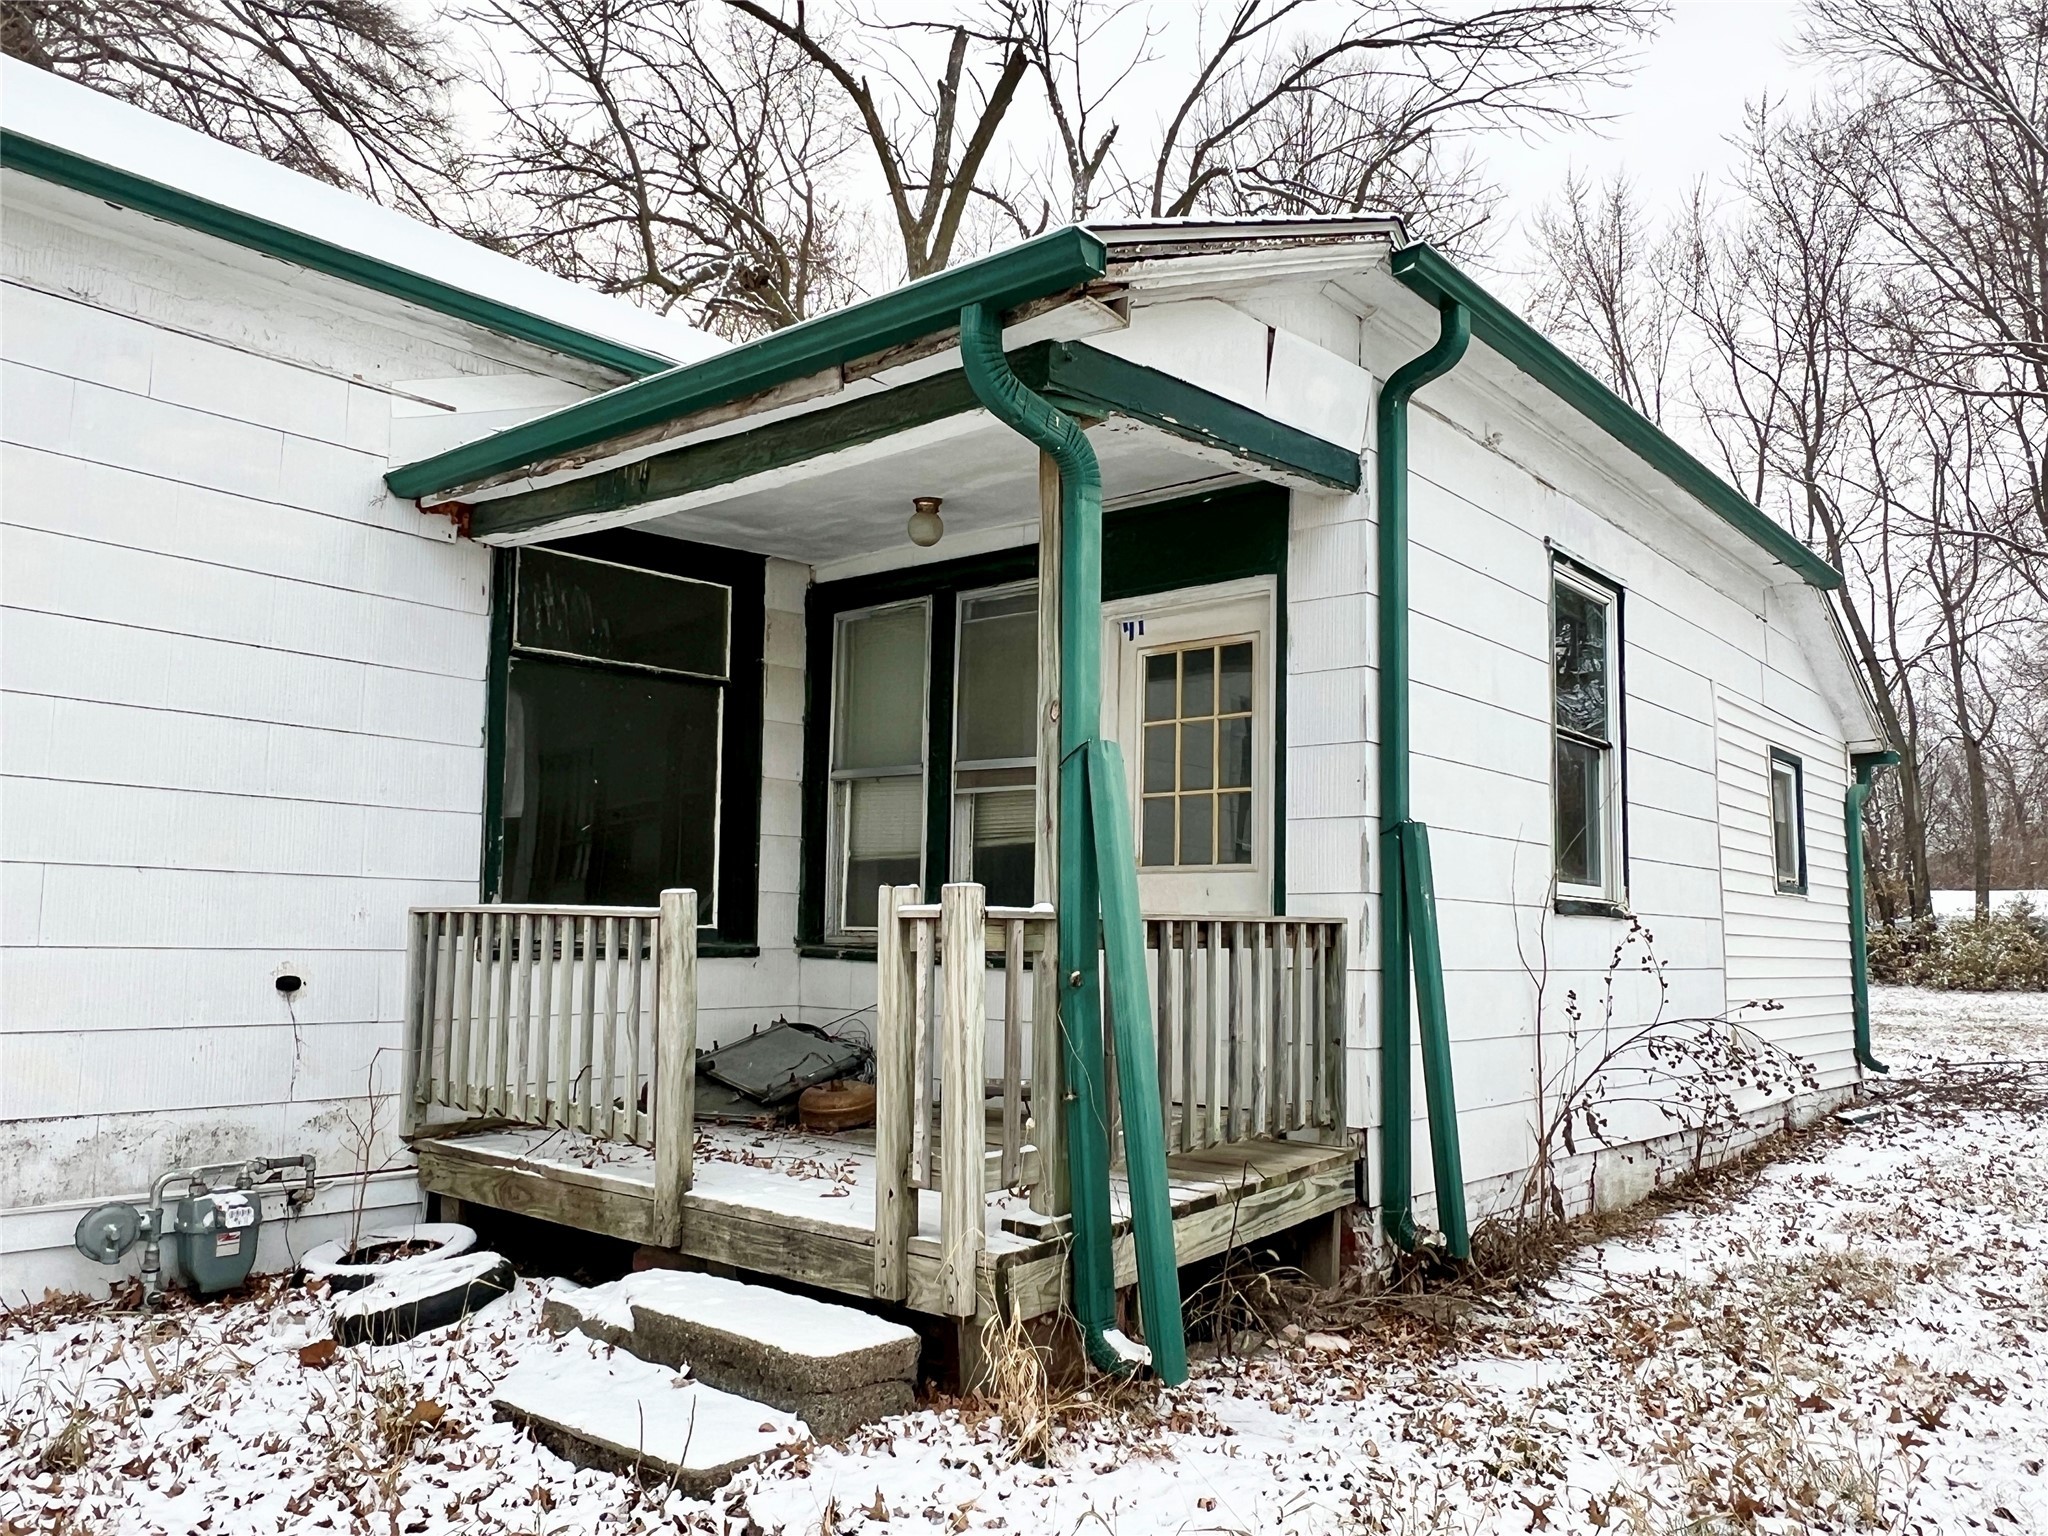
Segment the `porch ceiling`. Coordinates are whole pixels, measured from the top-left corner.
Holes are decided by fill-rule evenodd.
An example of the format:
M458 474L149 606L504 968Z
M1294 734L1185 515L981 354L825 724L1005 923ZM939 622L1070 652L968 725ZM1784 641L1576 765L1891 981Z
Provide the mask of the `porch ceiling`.
M996 532L1035 524L1038 513L1038 451L981 409L963 373L954 369L732 434L479 502L471 508L472 535L487 543L519 544L604 528L629 526L821 564L908 547L904 529L912 496L940 496L954 537L945 554L1009 541ZM1078 343L1044 342L1009 353L1022 380L1092 427L1109 500L1140 498L1233 476L1253 476L1284 484L1357 489L1359 454L1164 373Z
M888 438L870 455L842 454L808 461L784 473L719 489L693 505L654 514L634 525L648 531L823 565L895 549L909 559L941 559L1033 538L1039 514L1038 453L1032 445L979 410ZM1177 438L1136 423L1112 418L1089 432L1102 466L1105 500L1148 499L1200 483L1237 477L1234 468L1206 460ZM928 553L910 544L906 531L913 495L940 495L946 534Z

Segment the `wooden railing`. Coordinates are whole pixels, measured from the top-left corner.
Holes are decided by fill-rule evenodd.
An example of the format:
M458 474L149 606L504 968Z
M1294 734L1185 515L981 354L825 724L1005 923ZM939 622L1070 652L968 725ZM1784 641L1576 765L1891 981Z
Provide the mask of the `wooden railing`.
M987 908L979 884L944 886L939 905L920 904L917 887L882 888L877 970L875 1294L898 1302L908 1297L908 1246L917 1226L918 1190L939 1191L942 1307L950 1316L974 1314L976 1265L985 1243L986 1196L991 1188L1024 1190L1035 1209L1050 1215L1062 1184L1055 1098L1059 1079L1057 1030L1033 1026L1056 1015L1053 913L1050 908ZM991 952L1002 957L1000 1014L990 1018L988 969ZM992 1152L987 1106L993 1030L999 1109Z
M666 1229L680 1219L675 1198L689 1188L695 1077L696 897L693 891L665 891L657 908L490 904L412 909L409 920L404 1134L415 1137L438 1123L492 1121L571 1131L650 1149L655 1154L658 1220Z
M883 1299L905 1299L918 1190L939 1191L940 1296L949 1314L972 1314L976 1265L985 1244L986 1194L994 1189L1022 1190L1041 1217L1063 1215L1065 1192L1055 919L1050 908L984 909L981 886L946 885L939 905L921 904L915 886L882 890L878 960L875 1291ZM1192 1151L1260 1138L1342 1131L1346 926L1340 918L1148 918L1146 934L1161 1108L1170 1151ZM1112 1160L1121 1162L1121 1113L1111 1032L1105 1029ZM1002 957L999 980L990 979L991 956ZM991 986L1001 987L1001 1009L992 1008Z
M1154 1036L1162 1111L1170 1151L1191 1151L1246 1139L1343 1130L1343 1069L1347 924L1343 920L1284 917L1223 919L1161 916L1146 919L1146 938L1155 1020ZM1113 1158L1121 1136L1119 1095L1110 1094ZM1114 1053L1107 1064L1114 1084Z

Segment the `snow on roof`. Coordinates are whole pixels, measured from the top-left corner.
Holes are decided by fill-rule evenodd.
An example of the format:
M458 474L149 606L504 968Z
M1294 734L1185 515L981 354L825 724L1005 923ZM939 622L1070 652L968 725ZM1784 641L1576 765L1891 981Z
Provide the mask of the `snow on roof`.
M425 276L488 302L534 315L557 325L676 362L696 361L725 348L718 339L678 321L570 282L384 207L12 58L0 59L0 125L5 131L366 258Z
M1234 242L1294 242L1353 238L1390 239L1397 245L1408 241L1403 216L1389 212L1370 211L1352 215L1266 214L1220 217L1197 215L1103 222L1090 220L1086 227L1113 250L1156 243L1227 244Z

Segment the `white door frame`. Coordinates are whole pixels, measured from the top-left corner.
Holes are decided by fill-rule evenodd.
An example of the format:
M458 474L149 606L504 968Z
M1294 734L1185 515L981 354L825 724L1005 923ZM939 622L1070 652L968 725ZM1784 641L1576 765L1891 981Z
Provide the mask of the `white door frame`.
M1128 772L1134 843L1142 851L1142 661L1147 652L1250 638L1254 643L1252 781L1253 863L1188 869L1140 869L1140 906L1147 915L1271 916L1276 859L1275 768L1279 663L1277 648L1278 578L1267 575L1205 586L1180 589L1104 604L1103 733L1121 744Z

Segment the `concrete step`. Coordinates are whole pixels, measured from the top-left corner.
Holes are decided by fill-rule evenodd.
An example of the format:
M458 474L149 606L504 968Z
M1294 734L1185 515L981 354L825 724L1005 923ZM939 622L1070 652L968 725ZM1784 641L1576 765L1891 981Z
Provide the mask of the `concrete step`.
M576 1465L629 1474L700 1497L715 1491L746 1466L808 1438L804 1424L788 1412L693 1381L669 1367L652 1364L578 1333L522 1360L497 1387L493 1406L500 1415L521 1425L542 1444Z
M555 1332L580 1332L659 1366L688 1370L699 1382L794 1413L822 1440L839 1440L863 1423L912 1410L920 1339L913 1330L858 1310L736 1280L677 1270L648 1270L590 1289L555 1291L544 1304L543 1319Z

